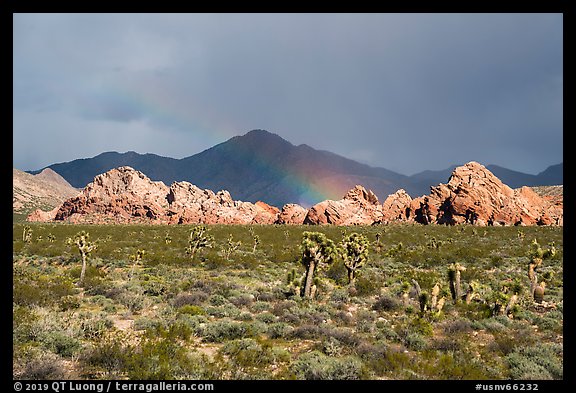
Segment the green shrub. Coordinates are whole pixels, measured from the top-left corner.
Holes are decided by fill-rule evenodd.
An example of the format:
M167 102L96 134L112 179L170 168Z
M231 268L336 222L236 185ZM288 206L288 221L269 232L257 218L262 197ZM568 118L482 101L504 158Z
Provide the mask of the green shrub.
M247 337L251 336L251 331L245 323L232 321L227 319L223 319L209 323L199 329L198 333L205 341L212 342L220 342Z
M306 380L358 380L365 376L365 371L363 370L362 363L358 358L351 356L336 358L325 355L317 351L306 353L299 356L290 366L290 370L297 379Z
M186 304L188 305L183 305L182 307L178 308L178 313L182 314L195 315L205 315L206 311L202 307L194 305L190 305Z
M415 333L410 333L405 337L404 342L407 347L412 350L416 351L420 351L424 350L427 346L427 342L426 340L421 334L414 332Z
M70 357L79 351L81 347L81 343L78 339L69 336L62 332L56 331L45 335L41 340L45 346L53 352L64 357Z
M272 339L276 339L281 338L283 339L288 337L293 329L291 326L283 322L276 322L278 323L273 323L268 326L267 332L268 336Z

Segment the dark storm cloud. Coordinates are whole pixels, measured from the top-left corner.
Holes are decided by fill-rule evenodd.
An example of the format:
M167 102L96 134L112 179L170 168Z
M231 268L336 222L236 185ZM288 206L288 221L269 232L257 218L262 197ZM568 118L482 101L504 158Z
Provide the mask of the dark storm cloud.
M51 163L95 155L105 150L150 152L175 157L187 156L254 128L268 129L296 144L304 143L374 165L408 174L427 169L440 169L472 160L535 173L562 160L562 16L557 14L268 14L135 15L14 15L14 167L31 170ZM81 140L65 149L58 148L68 140Z

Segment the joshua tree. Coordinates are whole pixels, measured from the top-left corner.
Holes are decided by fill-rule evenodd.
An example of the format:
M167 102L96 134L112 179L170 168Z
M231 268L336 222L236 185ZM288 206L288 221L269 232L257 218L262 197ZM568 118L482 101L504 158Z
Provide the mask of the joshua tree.
M77 233L72 241L78 248L82 261L82 267L79 281L79 285L82 285L84 280L86 271L87 263L87 259L92 251L94 251L97 247L97 243L90 242L89 237L89 233L85 231L80 231L82 232Z
M165 236L165 244L170 244L172 241L172 239L168 232L167 232Z
M341 254L344 261L344 265L348 272L348 281L349 285L354 286L357 270L361 268L364 265L368 258L368 249L369 243L367 238L363 235L357 233L353 233L344 237L340 244L341 248Z
M199 225L194 227L190 234L188 241L189 245L186 249L186 253L190 255L193 261L195 254L199 249L206 248L212 248L214 241L214 237L207 234L208 228L204 225Z
M229 233L229 237L227 241L227 248L225 251L226 260L227 258L228 260L231 254L231 253L238 249L240 247L242 243L241 241L235 242L233 240L233 235Z
M47 236L48 241L52 243L53 242L56 240L55 234L54 236L52 233L49 233Z
M321 268L322 265L331 263L334 259L336 252L336 248L333 241L327 238L325 234L318 232L313 232L305 231L303 235L301 246L302 255L300 261L306 269L306 271L303 294L304 298L313 298L313 292L314 275L317 268Z
M450 283L450 289L453 300L457 303L460 301L462 296L460 280L461 272L466 270L466 268L458 263L454 263L450 265L448 272L448 276Z
M136 253L130 256L130 260L131 258L134 262L131 268L130 274L129 275L131 280L134 270L136 266L142 259L145 253L145 250L138 249Z
M32 239L32 230L30 226L26 225L23 229L23 241L27 243L30 243Z
M545 282L543 281L538 284L537 273L537 269L541 266L544 259L553 258L556 254L556 249L553 242L549 244L549 248L543 250L535 238L530 245L528 253L530 260L528 267L528 275L530 282L530 295L536 302L540 303L542 302L545 290Z
M255 252L258 245L259 243L260 245L260 239L258 235L253 235L253 253Z
M476 292L476 285L473 281L472 283L470 283L466 292L465 299L466 304L470 304L473 298L477 295Z
M433 309L437 307L438 296L440 293L440 287L439 283L436 283L433 288L431 292L431 308Z

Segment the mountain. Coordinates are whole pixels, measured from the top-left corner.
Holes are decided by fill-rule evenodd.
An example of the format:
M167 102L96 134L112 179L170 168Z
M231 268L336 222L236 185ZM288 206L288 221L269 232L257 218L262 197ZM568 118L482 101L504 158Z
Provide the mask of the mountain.
M79 190L73 187L62 177L51 169L48 168L35 175L30 174L13 168L13 212L15 216L23 216L38 208L47 209L51 209L59 205L65 200L78 194Z
M216 191L227 189L235 200L254 202L260 200L275 206L282 206L288 203L296 203L308 207L327 199L338 200L358 183L373 191L382 200L402 187L413 197L428 194L430 187L442 182L446 182L455 166L442 171L427 171L411 176L407 176L382 168L368 166L327 151L315 149L305 144L294 145L277 135L264 130L253 130L241 136L237 136L197 154L181 159L177 159L148 154L107 152L92 158L80 159L48 166L74 186L80 188L85 186L97 175L121 166L129 166L146 174L151 180L163 182L168 185L176 181L187 181L199 187ZM527 185L549 185L550 183L535 183L537 176L511 171L507 179L503 179L504 183L516 177L535 181ZM558 169L543 172L542 178L557 178ZM511 187L517 187L517 182L512 182Z
M236 200L255 202L260 200L275 206L282 206L287 203L298 203L307 207L326 199L338 199L357 184L363 184L380 196L384 197L405 185L408 177L383 168L374 168L326 151L318 150L304 144L296 146L277 135L264 130L253 130L241 136L237 136L195 155L181 159L175 159L149 154L107 152L92 158L80 159L64 163L53 164L48 167L59 173L75 187L83 187L97 175L121 166L129 166L146 174L150 179L170 184L175 181L187 181L201 188L216 190L227 189Z

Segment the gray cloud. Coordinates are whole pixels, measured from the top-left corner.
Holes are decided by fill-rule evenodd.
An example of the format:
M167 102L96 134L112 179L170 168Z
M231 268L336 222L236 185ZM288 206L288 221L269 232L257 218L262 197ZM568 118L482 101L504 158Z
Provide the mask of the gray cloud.
M304 143L374 165L409 174L426 169L442 169L450 165L473 160L533 173L562 161L562 14L101 14L15 14L14 19L13 85L14 141L14 167L33 170L50 163L91 156L107 150L150 152L175 157L192 155L230 137L257 128L269 129L296 144Z

